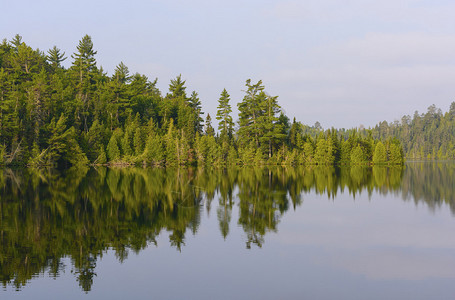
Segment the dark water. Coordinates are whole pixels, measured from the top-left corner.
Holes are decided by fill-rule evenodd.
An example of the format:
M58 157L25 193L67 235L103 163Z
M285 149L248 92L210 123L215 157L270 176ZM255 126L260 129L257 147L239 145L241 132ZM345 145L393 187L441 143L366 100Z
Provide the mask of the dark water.
M3 170L0 174L0 279L3 286L0 292L0 299L249 299L455 299L455 162L441 163L408 163L405 168L267 168L216 170L190 169L78 169L60 173L54 170Z

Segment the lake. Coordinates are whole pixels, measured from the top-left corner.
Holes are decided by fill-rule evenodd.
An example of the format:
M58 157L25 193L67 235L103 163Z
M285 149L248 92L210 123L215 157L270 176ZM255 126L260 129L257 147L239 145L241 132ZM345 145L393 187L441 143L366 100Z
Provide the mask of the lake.
M90 168L70 169L65 171L28 169L22 170L3 169L0 174L0 278L3 286L0 292L0 299L330 299L453 299L455 290L455 162L416 162L393 168L382 167L244 168L222 170L194 169Z

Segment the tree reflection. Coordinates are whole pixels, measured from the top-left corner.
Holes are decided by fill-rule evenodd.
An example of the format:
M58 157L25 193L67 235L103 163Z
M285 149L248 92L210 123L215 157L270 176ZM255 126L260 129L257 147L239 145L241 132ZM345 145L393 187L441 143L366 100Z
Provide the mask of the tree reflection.
M401 187L402 198L406 200L412 200L417 204L423 201L430 209L434 210L444 204L449 205L453 214L455 214L455 164L451 161L432 163L433 162L418 163L410 163L406 165L406 172L404 173L403 180ZM396 185L400 185L397 179L395 179Z
M60 258L70 257L78 281L84 291L90 291L95 273L96 260L108 249L113 249L120 261L126 260L129 251L139 252L150 244L156 244L156 237L164 230L168 232L171 245L181 251L187 228L195 232L199 226L202 195L191 187L195 177L191 171L151 169L73 169L61 174L54 170L24 170L18 171L4 170L0 176L1 189L0 214L0 279L4 286L12 285L19 289L23 286L35 275L46 271L57 276L61 270Z
M364 191L370 195L375 191L382 194L400 192L405 200L413 199L417 203L423 201L432 209L444 203L448 204L455 213L455 200L454 164L435 164L407 164L406 168L370 167L335 168L331 167L290 168L286 167L264 168L236 168L221 170L195 169L152 169L130 168L123 169L89 168L70 169L62 173L52 169L4 170L0 172L0 279L4 286L12 286L19 290L38 274L46 273L57 278L65 267L62 262L63 257L70 258L72 270L82 290L87 292L91 290L96 274L96 262L107 250L112 249L120 262L126 261L130 252L138 253L149 245L157 245L157 237L165 232L169 235L169 245L183 252L188 231L195 235L198 231L204 206L208 214L214 204L221 236L225 239L229 237L234 205L238 207L239 214L236 222L245 233L247 249L255 245L262 248L267 232L276 232L281 219L290 208L297 209L303 202L304 194L311 192L324 195L334 200L338 193L348 193L355 197Z

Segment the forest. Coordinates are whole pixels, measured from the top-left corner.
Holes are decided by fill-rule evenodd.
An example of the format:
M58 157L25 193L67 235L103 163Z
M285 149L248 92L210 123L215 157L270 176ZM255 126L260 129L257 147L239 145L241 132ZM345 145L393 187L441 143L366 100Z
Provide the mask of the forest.
M214 126L211 114L204 115L197 91L186 91L186 82L180 75L170 81L167 93L162 93L157 87L157 79L151 80L138 73L130 74L128 67L121 62L110 77L102 68L97 66L96 53L91 37L87 35L80 40L72 57L71 67L65 68L61 63L68 58L56 45L45 53L26 44L17 34L11 41L4 39L0 45L0 164L38 167L45 166L69 167L75 165L132 165L155 166L199 165L223 166L230 165L334 165L403 164L405 154L429 150L416 143L410 144L392 130L385 134L380 130L359 131L354 129L348 131L314 128L310 130L300 122L292 121L284 114L278 102L278 96L272 96L267 93L262 81L254 82L246 80L243 99L238 104L238 123L233 120L230 94L224 88L220 93L216 118L218 125ZM443 148L441 153L448 153L445 148L453 148L453 143ZM431 153L439 153L440 146Z
M378 139L386 139L390 137L395 137L400 140L403 147L406 158L412 160L455 160L455 102L452 102L448 112L443 113L442 110L434 105L429 106L426 113L419 114L416 110L412 118L408 115L403 116L400 121L396 120L390 123L384 121L375 126L372 130L373 136Z

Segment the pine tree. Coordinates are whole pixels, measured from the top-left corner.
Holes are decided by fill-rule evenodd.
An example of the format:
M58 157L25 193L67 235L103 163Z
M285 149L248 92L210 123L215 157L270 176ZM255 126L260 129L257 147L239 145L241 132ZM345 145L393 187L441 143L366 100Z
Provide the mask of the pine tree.
M103 125L96 119L85 136L86 142L86 148L84 149L87 156L90 161L93 161L98 158L100 154L99 149L104 148L106 141L105 130Z
M58 120L59 121L52 120L50 124L50 137L48 140L48 145L46 152L46 162L50 164L56 164L60 158L64 151L67 146L66 143L68 133L66 124L67 118L62 114Z
M144 150L144 144L142 131L140 127L137 127L134 133L133 141L134 145L134 152L135 156L138 156L142 154Z
M77 47L77 52L70 56L74 59L71 69L71 71L74 76L77 83L76 88L78 92L74 103L77 119L82 121L83 130L88 131L88 118L90 114L90 107L93 95L94 81L95 76L97 72L95 56L97 52L93 50L93 43L90 36L85 35L79 43Z
M116 117L117 121L121 123L132 114L131 101L130 101L128 85L131 79L128 68L122 61L116 68L112 77L111 86L113 94L112 101L113 99L113 105L114 113Z
M245 92L246 94L243 99L238 105L239 115L239 127L238 134L240 143L244 146L248 144L251 139L256 143L256 148L259 147L259 138L261 134L259 130L258 123L258 118L264 114L261 108L261 105L266 96L263 92L264 88L261 81L259 81L255 84L251 84L251 80L249 78L246 82L247 89Z
M48 50L48 54L46 57L47 60L52 67L52 68L54 71L54 73L57 69L62 67L61 64L63 61L67 59L65 56L65 52L61 52L61 50L55 46L53 48Z
M186 91L185 82L187 81L182 80L181 75L181 74L177 76L176 79L171 80L171 82L169 85L169 94L166 96L169 98L174 98L183 97L185 100L186 98Z
M267 95L265 100L263 104L264 106L264 115L258 118L259 122L259 127L262 127L263 134L260 138L260 140L265 146L268 150L268 158L270 159L272 156L272 147L276 144L284 141L287 135L283 129L285 124L288 126L288 118L281 113L281 108L278 104L277 100L278 96L272 97ZM280 114L281 119L286 118L286 120L279 124L277 114Z
M290 126L289 135L289 145L293 148L299 147L298 143L298 139L302 137L301 127L301 123L296 121L295 116L293 119L292 125Z
M348 165L350 164L351 156L351 152L352 146L349 140L343 140L341 143L341 147L340 164L343 165Z
M96 69L96 61L94 56L97 54L97 51L94 51L93 47L93 43L91 38L89 35L85 35L79 42L77 48L77 52L70 56L74 59L73 64L73 69L77 70L79 77L79 86L82 87L87 80L88 74L92 71Z
M120 146L121 144L121 152L124 158L129 158L133 154L133 150L131 148L131 139L130 130L127 128L124 133L121 139Z
M317 164L314 156L314 147L312 143L308 141L304 143L303 149L304 163L307 165Z
M24 43L20 43L16 48L16 52L11 55L10 61L12 69L16 76L20 78L25 81L31 80L31 76L33 73L37 73L41 71L41 69L45 67L45 55L38 50L34 50L29 46Z
M329 137L326 139L323 134L322 131L317 142L314 156L315 162L316 164L321 165L333 165L335 162L333 152L333 147L331 138Z
M384 145L380 140L376 145L373 157L373 163L379 165L387 163L387 154L386 149Z
M164 163L165 155L165 151L163 148L163 141L161 137L157 135L150 135L147 140L143 155L143 158L147 164L156 165L160 165Z
M232 110L229 103L230 99L230 96L224 88L219 98L219 102L216 118L219 122L218 127L220 134L220 139L223 141L227 141L231 140L233 135L234 125L231 114Z
M48 141L48 147L45 151L45 163L51 165L55 165L60 162L60 163L65 165L68 163L72 165L84 165L88 163L88 160L85 154L80 147L76 139L76 131L74 127L67 128L66 122L67 118L63 115L61 115L58 121L52 120L50 126L51 136Z
M404 161L404 159L402 147L400 147L399 142L396 140L390 144L389 157L389 164L396 165L403 165Z
M168 130L167 134L163 137L165 152L166 165L177 165L179 160L178 157L179 152L178 149L178 139L176 136L176 132L174 128L173 119L170 119Z
M27 163L66 166L86 161L94 162L107 161L116 162L125 161L149 164L191 164L198 160L211 165L234 164L319 164L323 165L350 164L354 149L360 147L362 151L360 162L383 161L383 152L377 138L389 137L384 145L390 164L403 164L403 152L416 158L435 159L455 158L454 144L455 122L455 102L450 107L449 113L444 114L432 104L425 114L415 114L413 118L406 116L399 122L382 122L373 130L327 130L326 135L318 122L312 127L303 125L295 120L290 124L288 117L282 113L277 98L266 93L262 81L254 83L247 79L245 92L242 102L238 104L239 112L239 130L235 133L229 94L223 89L218 102L217 115L219 136L211 125L211 116L207 115L204 135L204 124L201 102L195 91L187 98L185 82L180 75L171 81L168 93L164 99L156 86L157 80L150 82L145 75L135 74L131 76L126 65L122 61L116 68L112 76L97 68L92 40L88 34L81 39L74 54L72 65L67 71L62 65L66 54L55 46L45 54L25 44L18 34L13 40L0 42L0 151L4 164ZM397 136L401 143L390 138ZM321 133L321 137L313 141Z
M352 165L359 165L366 164L367 160L366 154L365 153L360 144L356 144L358 145L352 149L350 163Z
M206 118L205 129L205 134L208 136L213 136L215 135L214 128L212 127L210 114L208 114Z
M17 51L19 46L24 43L22 41L22 36L21 36L18 34L17 33L13 39L12 39L10 43L14 46L15 50Z
M94 162L94 163L99 164L103 164L107 163L107 156L103 146L100 146L99 151L98 150L99 156L97 158Z
M107 157L110 162L115 162L119 160L120 158L120 150L118 144L118 136L122 133L119 131L114 131L114 132L111 137L107 146Z
M188 101L189 101L189 106L193 109L194 115L194 132L196 132L201 133L203 125L202 124L203 120L201 116L202 114L203 116L204 112L202 112L202 108L200 99L198 98L198 94L194 91L193 91Z

